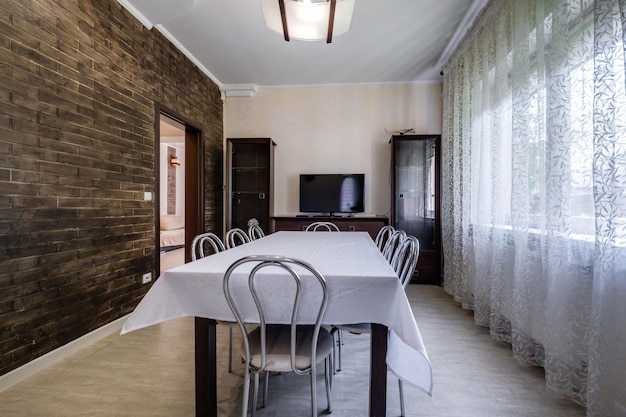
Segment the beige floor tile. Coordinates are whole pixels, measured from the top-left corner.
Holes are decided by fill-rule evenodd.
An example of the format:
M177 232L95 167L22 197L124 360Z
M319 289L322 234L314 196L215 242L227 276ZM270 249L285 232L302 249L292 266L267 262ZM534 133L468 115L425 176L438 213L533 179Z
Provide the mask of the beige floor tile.
M181 417L194 415L193 318L183 318L121 336L117 334L111 335L0 394L0 417L115 417L120 416ZM408 417L584 417L586 410L572 402L554 397L546 391L542 370L515 365L509 346L492 341L487 330L474 325L471 313L463 310L439 287L410 285L407 291L434 370L434 390L432 398L405 383L405 399ZM333 417L353 417L367 415L368 383L369 337L346 334L344 340L343 370L335 376ZM259 417L308 415L310 399L308 378L290 374L271 376L268 407L258 412ZM219 415L223 417L241 415L242 377L236 363L236 372L229 374L226 370L228 328L218 326L219 350L218 385ZM399 416L397 379L389 373L388 394L388 416ZM321 368L318 389L318 409L320 413L327 407Z

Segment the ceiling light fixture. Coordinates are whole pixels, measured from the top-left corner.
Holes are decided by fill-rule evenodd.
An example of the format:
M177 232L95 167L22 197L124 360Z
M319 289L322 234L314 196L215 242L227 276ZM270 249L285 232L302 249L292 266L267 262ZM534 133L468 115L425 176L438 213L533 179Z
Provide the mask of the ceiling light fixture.
M293 39L307 41L319 41L325 39L327 43L331 43L333 35L337 36L347 32L350 28L354 8L355 0L260 0L266 24L271 30L284 35L285 42Z

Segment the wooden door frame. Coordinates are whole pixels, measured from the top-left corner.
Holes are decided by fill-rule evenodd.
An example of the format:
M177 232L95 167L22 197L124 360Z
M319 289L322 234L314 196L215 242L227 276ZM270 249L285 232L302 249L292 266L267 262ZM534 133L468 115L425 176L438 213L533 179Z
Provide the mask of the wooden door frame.
M191 261L191 255L189 250L192 241L195 236L203 231L205 206L204 195L204 130L200 127L200 123L190 120L175 111L156 102L155 109L155 133L157 146L155 146L155 246L157 250L155 265L157 277L160 273L160 241L159 236L160 224L160 117L163 115L180 123L185 126L185 163L184 167L185 183L185 262Z

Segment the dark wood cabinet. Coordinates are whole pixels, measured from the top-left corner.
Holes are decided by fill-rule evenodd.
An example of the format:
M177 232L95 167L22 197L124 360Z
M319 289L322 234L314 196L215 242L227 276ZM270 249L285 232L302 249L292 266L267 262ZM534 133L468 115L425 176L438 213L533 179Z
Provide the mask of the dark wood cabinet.
M256 218L264 232L269 230L273 207L274 159L274 150L275 144L271 138L228 138L227 143L227 170L228 175L227 190L228 194L226 211L227 215L226 222L227 230L236 227L248 231L248 219Z
M273 217L273 226L271 231L302 231L311 223L319 221L328 221L337 225L341 231L363 231L368 232L374 240L378 232L382 227L388 224L388 218L384 216L375 216L367 217L355 216L347 217L329 216L325 217L321 216L300 216L290 217L286 216L284 217Z
M403 135L392 137L390 141L392 145L392 169L393 173L392 190L392 211L391 224L396 228L401 229L419 239L420 243L420 252L416 272L412 280L413 283L424 283L441 285L441 239L440 204L440 135Z

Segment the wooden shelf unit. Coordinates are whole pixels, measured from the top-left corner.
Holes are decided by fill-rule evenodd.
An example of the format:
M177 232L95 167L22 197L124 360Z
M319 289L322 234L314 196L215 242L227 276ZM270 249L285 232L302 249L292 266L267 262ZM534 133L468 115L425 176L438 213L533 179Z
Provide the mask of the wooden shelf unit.
M273 210L274 154L274 149L276 145L271 138L228 138L227 143L227 185L226 230L236 227L240 228L247 232L248 228L247 223L250 218L256 218L263 230L267 232L270 226L270 218Z
M344 217L338 216L308 216L282 216L272 217L272 226L271 231L302 231L311 223L319 221L326 221L331 222L337 225L341 231L364 231L369 233L374 240L380 229L389 223L389 219L384 216L373 216L369 217L359 216Z

